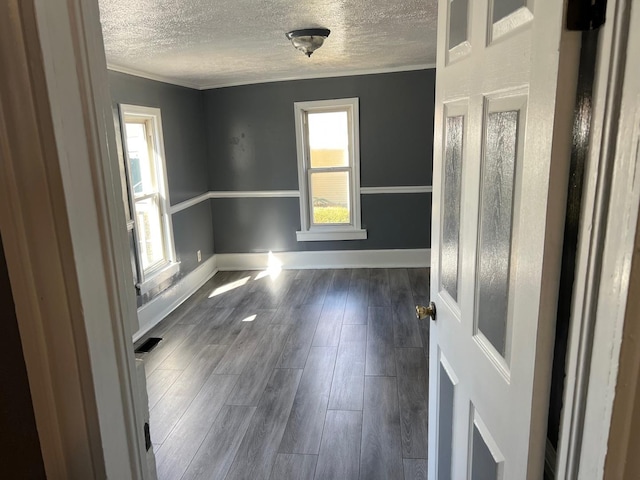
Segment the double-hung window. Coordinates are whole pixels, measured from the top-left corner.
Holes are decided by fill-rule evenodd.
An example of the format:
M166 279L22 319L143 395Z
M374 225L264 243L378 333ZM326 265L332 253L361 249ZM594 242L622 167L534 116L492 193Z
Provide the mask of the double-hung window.
M367 231L361 229L359 160L359 119L358 98L302 102L296 102L294 106L295 114L300 196L301 230L297 234L297 241L350 240L366 239Z
M128 227L133 236L134 261L138 287L141 293L145 293L162 281L178 272L179 268L175 260L175 254L170 216L160 110L155 108L126 105L120 105L120 111L126 170L126 184L129 222Z

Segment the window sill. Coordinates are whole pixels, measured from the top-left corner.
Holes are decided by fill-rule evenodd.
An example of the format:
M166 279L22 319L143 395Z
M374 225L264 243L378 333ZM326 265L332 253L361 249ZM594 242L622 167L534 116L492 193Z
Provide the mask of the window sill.
M296 232L297 241L332 241L355 240L360 240L367 239L367 230L361 229L338 230L322 229L324 230L300 231Z
M139 295L143 295L178 273L180 268L180 264L176 262L172 262L157 270L151 273L149 277L142 283L136 284L136 288L138 289Z

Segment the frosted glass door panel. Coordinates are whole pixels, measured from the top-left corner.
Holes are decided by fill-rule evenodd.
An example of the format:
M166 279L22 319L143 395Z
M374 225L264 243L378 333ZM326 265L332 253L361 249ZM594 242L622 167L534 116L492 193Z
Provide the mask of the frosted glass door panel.
M494 0L493 5L493 12L492 19L494 23L509 15L525 5L526 7L526 0Z
M482 165L482 177L478 255L478 264L476 282L476 314L478 330L485 336L502 356L506 354L509 286L512 227L515 164L517 152L519 111L505 111L488 113L486 121L485 140L485 153Z
M468 13L468 0L452 0L449 5L450 10L449 19L449 42L448 47L450 49L468 40L467 36Z
M441 256L441 287L448 292L454 300L458 301L459 254L460 214L463 142L464 116L456 116L446 118L446 131L445 136L446 140L444 164L443 190L442 229Z

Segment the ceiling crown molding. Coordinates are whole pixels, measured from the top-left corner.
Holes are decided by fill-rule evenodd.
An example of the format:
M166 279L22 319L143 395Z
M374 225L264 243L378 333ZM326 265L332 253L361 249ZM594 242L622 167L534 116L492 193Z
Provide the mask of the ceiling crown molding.
M136 69L121 66L107 62L107 68L108 70L147 79L184 87L199 90L203 89L197 84L167 76L159 75Z
M373 69L344 71L338 71L321 74L313 74L299 75L288 77L277 77L254 81L241 81L221 83L205 84L192 83L187 81L130 68L108 63L107 66L108 70L147 79L184 87L199 90L204 90L266 83L287 81L317 79L318 78L334 78L352 76L407 72L431 69L437 67L435 63Z

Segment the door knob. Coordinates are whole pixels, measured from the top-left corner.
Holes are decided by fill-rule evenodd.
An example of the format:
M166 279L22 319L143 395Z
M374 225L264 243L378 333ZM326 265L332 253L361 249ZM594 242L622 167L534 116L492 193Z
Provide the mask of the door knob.
M416 317L421 320L427 317L431 317L434 322L436 319L436 306L434 302L430 302L429 306L416 305Z

